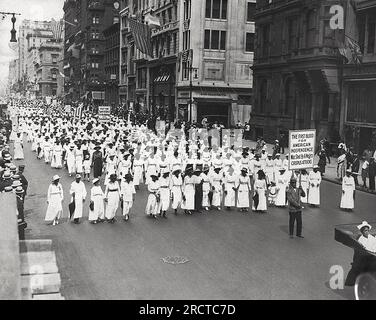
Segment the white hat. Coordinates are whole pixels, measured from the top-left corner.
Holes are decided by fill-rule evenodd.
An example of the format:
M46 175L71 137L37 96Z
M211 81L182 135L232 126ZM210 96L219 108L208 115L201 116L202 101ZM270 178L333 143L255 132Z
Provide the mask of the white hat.
M366 221L364 221L359 225L356 227L360 230L364 227L368 227L370 229L373 227L367 223L369 222Z
M81 174L76 174L75 178L76 176L76 180L77 178L81 178Z
M314 169L319 169L319 166L318 165L314 165L313 168Z
M99 178L94 178L92 182L94 184L100 180Z
M52 179L52 181L55 181L61 178L60 177L59 175L54 175Z

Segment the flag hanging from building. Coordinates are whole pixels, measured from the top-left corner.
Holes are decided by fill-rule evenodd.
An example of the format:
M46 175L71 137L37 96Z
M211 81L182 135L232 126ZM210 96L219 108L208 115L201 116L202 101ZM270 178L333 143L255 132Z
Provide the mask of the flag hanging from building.
M72 57L75 57L73 58L79 59L80 53L80 49L77 48L75 43L73 43L67 50L67 52L72 52Z
M64 24L63 19L61 19L58 21L52 18L51 21L51 29L53 33L54 37L54 39L59 41L60 40L62 39L63 30Z
M129 26L135 42L136 47L142 52L150 56L151 57L153 57L151 42L151 33L150 29L147 25L137 21L133 18L129 18Z
M161 27L161 25L159 17L155 16L150 13L149 13L145 15L145 23L147 23L149 27Z
M358 42L345 35L345 39L344 42L341 47L338 48L340 54L344 57L346 65L347 64L353 63L357 64L361 64L363 56L359 45Z
M193 50L191 49L189 49L184 51L183 50L181 58L183 62L192 62L193 54Z

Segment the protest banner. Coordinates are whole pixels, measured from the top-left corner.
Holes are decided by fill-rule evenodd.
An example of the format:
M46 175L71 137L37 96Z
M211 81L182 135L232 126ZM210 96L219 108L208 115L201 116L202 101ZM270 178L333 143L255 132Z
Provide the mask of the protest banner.
M111 117L111 106L99 106L98 109L98 121L101 123L106 123L110 121Z
M316 137L316 130L312 129L305 130L289 130L289 146L290 150L289 157L289 170L299 170L304 169L313 168L314 164L315 147Z

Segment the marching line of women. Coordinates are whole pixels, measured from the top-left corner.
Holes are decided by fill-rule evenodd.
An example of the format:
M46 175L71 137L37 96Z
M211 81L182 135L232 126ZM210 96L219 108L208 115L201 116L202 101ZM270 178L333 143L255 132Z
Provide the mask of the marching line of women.
M159 136L147 129L145 125L133 125L124 119L113 117L109 123L100 123L95 116L87 115L80 119L75 119L63 113L46 117L42 108L23 108L19 121L19 129L16 135L22 144L21 134L25 132L32 151L36 152L37 158L57 169L66 168L70 176L76 176L70 187L70 211L73 222L78 223L83 214L83 204L86 200L87 193L83 179L89 180L93 177L89 202L89 221L93 223L105 221L114 222L117 210L121 205L124 221L128 221L138 188L143 184L147 185L148 195L145 214L155 218L159 216L167 218L167 213L171 208L176 215L181 208L187 214L204 211L236 208L243 211L267 212L268 206L287 207L286 191L292 177L297 176L298 172L291 172L288 168L288 153L283 160L278 153L272 156L265 147L257 154L254 149L212 146L210 149L206 141L188 139L182 134L180 138L168 132L166 136ZM302 171L298 179L306 195L301 202L314 206L320 206L320 193L321 175L316 165L311 172ZM62 186L59 182L60 177L56 174L48 190L48 206L46 214L46 221L51 221L54 225L58 223L63 211L62 204L64 194ZM348 200L349 195L345 192L342 196L346 205L352 207ZM100 182L104 182L104 192ZM345 185L350 182L344 179Z

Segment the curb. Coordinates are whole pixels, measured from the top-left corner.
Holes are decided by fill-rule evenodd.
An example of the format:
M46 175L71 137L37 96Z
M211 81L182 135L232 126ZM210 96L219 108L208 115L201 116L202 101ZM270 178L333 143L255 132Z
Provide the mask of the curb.
M324 176L323 178L322 176L322 180L329 182L334 183L338 185L342 185L342 183L336 179L328 178ZM365 190L362 188L358 186L356 186L356 190L359 191L372 195L376 195L376 193L368 192L370 191Z

